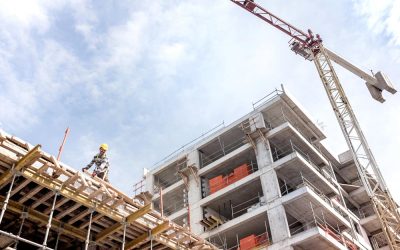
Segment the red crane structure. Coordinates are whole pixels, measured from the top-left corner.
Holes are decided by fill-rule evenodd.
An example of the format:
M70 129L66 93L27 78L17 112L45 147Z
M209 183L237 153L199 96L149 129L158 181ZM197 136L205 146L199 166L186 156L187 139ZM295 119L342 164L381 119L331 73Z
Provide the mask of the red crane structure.
M374 75L370 75L323 46L322 39L318 34L314 36L313 32L310 30L306 33L290 24L259 5L252 0L229 0L231 1L274 27L285 33L291 37L290 44L291 50L308 60L314 62L346 141L351 152L361 180L372 202L375 212L379 218L384 233L388 244L392 250L400 250L400 216L398 208L387 187L380 171L350 104L332 64L333 61L365 80L369 91L374 99L380 102L385 101L381 93L385 90L393 94L396 92L386 75L379 71Z

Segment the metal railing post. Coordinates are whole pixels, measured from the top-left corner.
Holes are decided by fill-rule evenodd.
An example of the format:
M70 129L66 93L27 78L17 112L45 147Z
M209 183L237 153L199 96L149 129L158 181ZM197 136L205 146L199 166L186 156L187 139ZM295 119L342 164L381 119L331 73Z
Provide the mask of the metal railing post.
M89 225L88 226L87 234L85 242L85 250L87 250L90 242L90 234L92 222L93 212L94 214L94 209L92 209L90 213Z
M10 198L11 192L15 181L16 175L16 173L14 173L9 189L9 190L5 199L3 205L0 216L0 224L1 224L3 217L7 208L8 203Z
M56 190L53 202L52 207L49 218L48 222L46 226L46 231L42 249L46 249L47 247L47 241L49 233L51 227L51 223L53 218L53 214L55 209L55 206L58 194L58 190Z

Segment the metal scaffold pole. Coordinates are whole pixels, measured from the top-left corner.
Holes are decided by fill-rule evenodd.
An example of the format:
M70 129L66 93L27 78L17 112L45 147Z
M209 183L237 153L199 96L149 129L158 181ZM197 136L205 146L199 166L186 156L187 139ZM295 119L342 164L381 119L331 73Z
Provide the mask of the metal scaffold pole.
M55 206L58 194L59 194L57 189L55 192L55 193L53 202L50 214L46 228L45 239L44 237L43 245L42 249L46 249L48 236L50 230L53 217L54 209L55 211Z
M22 220L21 223L17 237L18 236L19 238L22 232L23 227L25 220L28 216L28 213L27 212L23 212L21 215ZM16 250L19 242L17 239L14 246L14 247Z
M7 194L6 199L4 201L2 209L0 216L0 225L1 223L3 218L9 201L12 189L15 181L16 175L14 172L13 178L10 185L9 190Z
M123 233L122 248L120 249L124 250L125 248L126 239L126 235L127 223L125 218L125 221L123 223Z
M93 214L94 210L91 210L90 215L89 223L87 233L85 244L85 250L87 250L90 242L90 236L92 221Z

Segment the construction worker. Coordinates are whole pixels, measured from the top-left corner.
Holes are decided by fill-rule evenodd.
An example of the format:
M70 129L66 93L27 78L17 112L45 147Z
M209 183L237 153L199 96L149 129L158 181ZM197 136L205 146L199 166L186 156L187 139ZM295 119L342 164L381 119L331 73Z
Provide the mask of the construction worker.
M99 149L99 153L95 155L91 162L85 167L81 169L84 172L90 169L93 164L97 165L96 166L92 174L92 177L97 176L101 179L106 181L108 182L109 161L106 155L106 151L108 150L108 145L106 144L101 144Z

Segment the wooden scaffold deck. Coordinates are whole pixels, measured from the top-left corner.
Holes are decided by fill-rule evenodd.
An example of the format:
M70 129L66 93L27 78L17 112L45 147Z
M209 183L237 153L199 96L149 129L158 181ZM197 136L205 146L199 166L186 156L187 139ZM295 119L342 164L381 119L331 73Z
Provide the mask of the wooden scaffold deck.
M0 130L0 248L19 249L187 249L218 249L210 243L193 234L187 229L172 222L152 209L152 203L144 203L130 197L118 190L109 183L103 181L96 177L93 178L58 161L52 156L42 151L40 145L34 146Z

